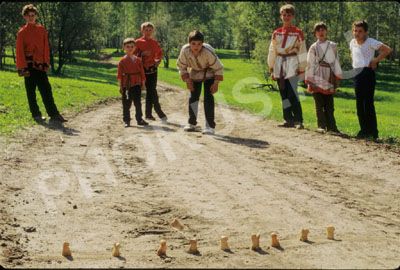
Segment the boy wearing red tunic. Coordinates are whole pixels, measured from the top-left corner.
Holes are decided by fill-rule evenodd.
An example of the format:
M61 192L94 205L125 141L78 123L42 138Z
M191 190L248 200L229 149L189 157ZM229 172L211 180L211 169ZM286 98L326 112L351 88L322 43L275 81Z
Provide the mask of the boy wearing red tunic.
M143 63L144 68L146 77L146 101L145 118L151 120L156 120L152 114L153 105L158 116L163 122L167 122L167 117L163 111L162 111L157 92L157 69L161 61L162 57L162 50L159 44L153 37L154 29L154 25L149 22L144 22L141 26L142 37L136 39L136 46L135 55L141 58Z
M135 40L132 38L126 38L123 43L123 49L125 50L126 56L122 57L118 64L117 77L120 87L120 92L122 96L123 115L123 119L125 127L129 127L131 119L130 114L130 109L133 101L136 111L135 117L138 125L145 126L149 124L142 119L141 98L141 90L144 86L146 79L144 72L143 65L141 59L134 55L135 45Z
M51 85L50 84L46 73L50 65L48 34L45 28L41 25L36 23L36 19L38 14L36 7L30 4L23 7L22 14L26 22L26 24L20 28L17 34L16 49L16 65L19 75L24 77L26 90L30 111L35 121L40 122L45 120L41 113L36 100L36 85L38 88L40 93L48 115L50 116L50 121L63 122L68 122L60 114L54 102Z

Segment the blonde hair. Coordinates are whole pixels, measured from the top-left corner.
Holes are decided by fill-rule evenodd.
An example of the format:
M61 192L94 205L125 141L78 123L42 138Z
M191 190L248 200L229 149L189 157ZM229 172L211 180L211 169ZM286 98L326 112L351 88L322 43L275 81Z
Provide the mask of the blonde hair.
M141 24L141 32L144 28L148 27L152 27L154 30L155 27L153 23L149 22L145 22Z
M280 13L282 13L284 11L293 15L295 15L295 7L291 4L287 4L283 5L280 9Z
M130 44L131 43L135 45L136 43L134 38L126 38L125 40L124 38L123 45L124 47L126 44Z

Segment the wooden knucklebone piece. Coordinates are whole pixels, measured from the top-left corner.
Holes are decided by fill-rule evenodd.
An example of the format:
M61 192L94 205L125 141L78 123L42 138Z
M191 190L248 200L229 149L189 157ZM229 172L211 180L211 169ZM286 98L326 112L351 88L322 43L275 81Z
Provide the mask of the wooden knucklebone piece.
M64 242L63 245L62 256L67 257L72 256L72 255L71 251L69 247L69 243L68 242Z
M251 237L252 242L252 246L251 248L252 250L256 250L260 249L259 243L260 241L260 234L253 234Z
M157 255L160 256L166 256L167 245L166 240L161 240L160 242L160 246L158 250L157 251Z
M230 250L228 243L228 237L226 236L222 236L220 241L221 245L221 250Z
M279 240L278 239L278 235L275 233L271 233L271 246L274 247L279 248L280 246Z
M327 229L327 237L328 239L333 240L334 238L334 234L335 228L332 226L328 226Z
M179 230L183 230L184 229L184 225L177 219L175 218L170 224L172 227Z
M300 241L306 242L307 240L308 242L308 237L309 231L308 229L302 229L301 232Z
M120 255L120 243L116 243L113 245L112 252L112 256L117 257L121 256Z
M189 241L190 245L189 250L188 252L192 254L198 254L199 252L197 246L197 241L196 239L192 239Z

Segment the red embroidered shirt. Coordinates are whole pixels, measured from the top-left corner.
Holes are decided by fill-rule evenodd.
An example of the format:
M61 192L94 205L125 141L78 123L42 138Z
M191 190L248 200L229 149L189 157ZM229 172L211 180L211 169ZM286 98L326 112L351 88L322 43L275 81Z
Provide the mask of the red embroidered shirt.
M17 69L27 68L28 66L26 59L27 56L32 56L35 63L50 64L50 55L48 37L48 32L42 25L38 24L31 24L27 23L27 24L21 27L17 34L16 49L16 63Z
M162 58L162 50L158 42L152 38L148 39L146 39L143 35L142 37L137 39L135 42L136 42L136 46L135 55L142 58L143 66L146 68L148 68L155 65L155 63L160 61ZM148 55L144 55L145 50L150 52L150 54Z
M118 64L117 78L121 81L121 86L123 87L127 87L130 82L130 87L132 87L136 85L144 85L146 79L145 76L143 66L141 59L135 56L131 57L127 55L123 56L125 57L122 57Z

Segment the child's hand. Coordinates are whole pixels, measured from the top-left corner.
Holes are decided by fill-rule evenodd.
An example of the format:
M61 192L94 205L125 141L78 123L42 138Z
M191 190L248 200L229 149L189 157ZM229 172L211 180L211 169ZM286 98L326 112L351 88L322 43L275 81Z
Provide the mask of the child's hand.
M151 51L147 50L149 51L144 51L142 52L142 56L147 56L151 55Z
M369 67L373 69L374 71L377 67L377 65L379 61L375 58L373 59L372 60L369 65Z
M192 92L194 90L193 85L193 81L191 79L187 79L186 82L187 88Z
M218 87L219 83L220 82L216 81L211 85L210 90L212 94L214 94L218 91Z

